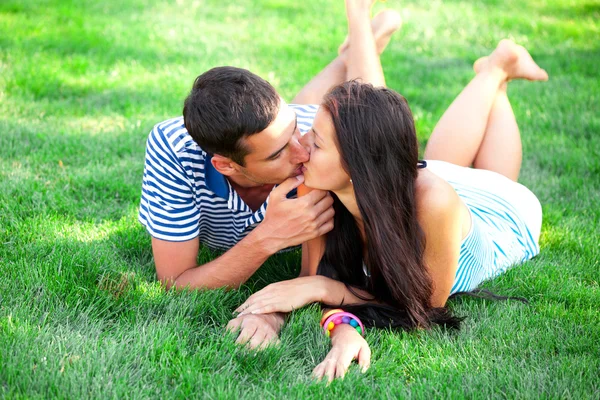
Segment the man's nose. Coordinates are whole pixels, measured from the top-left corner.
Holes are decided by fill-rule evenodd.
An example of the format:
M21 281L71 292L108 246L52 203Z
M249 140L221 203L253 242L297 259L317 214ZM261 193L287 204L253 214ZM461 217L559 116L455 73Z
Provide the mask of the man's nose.
M310 135L308 134L304 134L306 135L301 136L298 141L306 151L310 154L311 144L310 139Z
M291 143L292 151L292 161L296 164L306 162L310 159L310 146L308 146L305 137L308 135L304 135L304 137L302 137L298 140L297 138L293 138Z

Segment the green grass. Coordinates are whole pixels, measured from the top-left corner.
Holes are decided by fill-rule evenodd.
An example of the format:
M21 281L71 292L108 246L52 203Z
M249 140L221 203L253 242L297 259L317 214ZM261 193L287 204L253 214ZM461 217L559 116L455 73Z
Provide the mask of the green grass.
M146 136L155 123L180 114L183 100L196 76L213 66L229 64L248 68L271 81L288 100L333 57L346 29L341 0L295 2L280 0L222 2L213 0L131 1L4 0L0 4L0 396L12 398L87 397L179 398L184 397L235 398L303 397L310 398L600 398L600 232L600 95L600 4L597 0L503 1L388 1L386 5L402 12L405 23L382 58L389 86L406 95L414 112L421 141L425 142L441 114L471 77L471 62L490 51L501 37L510 37L527 46L552 78L547 84L514 82L509 93L522 131L525 152L521 181L540 197L545 212L539 257L484 285L499 293L527 297L531 304L463 299L452 304L457 313L468 317L460 334L450 334L437 330L407 334L370 330L366 337L373 351L371 370L363 376L354 365L345 380L327 385L311 381L310 371L328 352L329 343L319 332L317 306L295 312L282 332L283 345L258 354L236 346L223 330L233 311L251 292L271 281L293 277L299 267L299 254L274 257L241 291L166 292L156 283L149 237L136 221ZM215 255L203 249L198 259L204 262Z

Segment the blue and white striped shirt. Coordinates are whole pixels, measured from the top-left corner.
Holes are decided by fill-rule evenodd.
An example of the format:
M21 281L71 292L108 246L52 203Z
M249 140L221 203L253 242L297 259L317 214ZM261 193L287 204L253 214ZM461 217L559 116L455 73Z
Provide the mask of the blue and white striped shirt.
M199 236L200 242L211 248L225 250L231 248L257 226L264 218L268 200L254 213L242 200L225 177L215 170L211 162L211 157L196 144L185 128L182 116L157 124L150 133L147 141L141 200L138 219L153 237L161 240L177 242L190 240ZM298 115L298 128L303 135L311 128L318 105L289 105Z

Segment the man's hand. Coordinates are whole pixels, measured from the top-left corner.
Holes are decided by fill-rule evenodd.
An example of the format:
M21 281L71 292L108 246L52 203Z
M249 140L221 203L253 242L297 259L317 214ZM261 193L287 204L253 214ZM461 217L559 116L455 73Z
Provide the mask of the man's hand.
M263 349L271 344L279 344L279 333L284 323L284 314L278 314L252 315L239 316L233 319L228 323L227 328L230 332L234 332L239 331L239 335L236 341L237 344L245 344L252 349L256 348Z
M305 196L295 199L288 199L286 195L301 184L304 178L301 176L289 178L272 191L266 211L265 218L254 231L253 234L261 236L264 244L273 254L282 249L300 244L325 234L333 229L333 199L327 191L314 190Z

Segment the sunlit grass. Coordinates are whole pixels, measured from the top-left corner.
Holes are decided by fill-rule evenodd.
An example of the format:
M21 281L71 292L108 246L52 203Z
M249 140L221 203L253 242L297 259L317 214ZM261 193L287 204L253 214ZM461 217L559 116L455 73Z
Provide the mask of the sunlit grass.
M181 114L183 100L197 74L220 64L248 68L271 81L287 101L334 56L346 33L343 3L338 0L295 2L281 0L224 2L212 0L102 2L59 0L25 1L8 0L0 3L0 396L20 398L69 397L206 398L314 398L318 397L413 398L594 398L600 397L600 314L600 159L599 72L600 3L596 0L508 1L388 1L376 8L391 7L401 12L404 24L382 57L388 85L406 96L414 113L420 142L424 145L441 114L471 77L473 60L491 51L500 38L509 37L525 45L551 76L549 83L512 82L508 92L521 129L525 156L520 181L540 197L544 212L540 256L484 285L501 294L527 297L531 304L463 299L451 303L457 314L467 316L461 333L368 331L367 338L373 352L371 369L364 376L353 366L346 378L327 387L310 380L311 369L325 356L330 345L318 328L318 306L293 312L281 334L282 346L258 354L237 346L224 329L233 311L250 292L273 281L293 277L299 266L298 252L272 258L240 291L165 292L155 278L149 237L137 221L146 136L156 123ZM198 257L202 263L218 255L203 248Z

